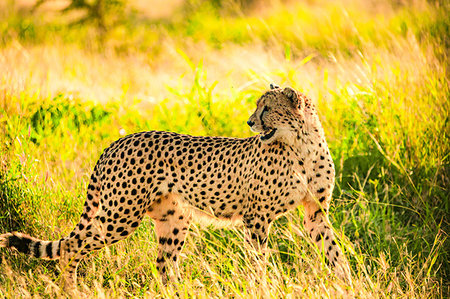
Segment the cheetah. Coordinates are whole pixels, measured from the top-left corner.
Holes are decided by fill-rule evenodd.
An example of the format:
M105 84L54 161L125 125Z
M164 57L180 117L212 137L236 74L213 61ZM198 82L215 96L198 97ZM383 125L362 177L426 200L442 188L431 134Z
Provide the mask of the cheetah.
M86 254L125 239L137 228L146 214L153 219L159 245L156 264L163 283L179 276L178 259L188 233L191 221L195 220L199 211L217 220L232 220L243 223L250 245L261 251L265 250L271 225L275 219L302 204L304 208L304 224L311 239L325 254L338 277L351 281L348 263L337 244L328 216L335 176L334 166L315 107L306 96L289 87L283 88L271 84L269 89L257 101L257 108L247 122L251 130L260 134L247 138L203 137L158 131L141 132L126 136L112 143L101 155L90 178L84 209L79 222L68 236L56 241L43 241L18 232L0 234L0 247L14 248L18 251L38 258L59 259L64 290L69 290L75 286L77 265Z

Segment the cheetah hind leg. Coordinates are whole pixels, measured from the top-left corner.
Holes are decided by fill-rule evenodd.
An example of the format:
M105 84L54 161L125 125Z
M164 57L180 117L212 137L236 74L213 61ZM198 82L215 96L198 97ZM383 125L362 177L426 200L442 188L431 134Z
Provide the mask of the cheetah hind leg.
M320 250L325 252L331 266L332 266L337 277L347 282L351 285L352 283L351 274L348 262L342 252L335 240L334 234L329 222L327 210L322 207L322 208L315 202L310 202L305 205L305 212L304 221L305 227L309 235Z
M178 263L178 259L186 238L191 220L191 215L189 211L180 207L176 195L169 195L158 198L149 208L147 214L155 221L155 229L158 240L158 254L156 262L159 273L163 284L167 285L168 280L173 281L180 278Z
M104 220L108 213L107 209L102 209L95 218L88 221L80 221L70 235L61 242L60 257L60 267L62 274L62 281L63 289L69 294L76 294L77 276L77 267L82 258L92 251L101 249L106 246L114 244L130 235L137 227L141 221L143 214L136 216L135 222L129 223L124 223L116 227L104 224ZM115 232L111 231L115 228Z
M92 219L88 222L83 221L78 224L69 236L62 240L60 251L61 256L59 261L61 273L62 286L65 292L74 295L76 294L77 279L77 269L80 262L90 251L101 249L109 243L113 242L107 242L104 237L104 233L100 230L98 219Z
M254 213L245 213L243 219L243 221L246 228L246 241L264 257L267 249L267 244L269 232L270 231L271 221L262 215Z
M268 238L272 221L265 216L265 213L257 214L259 213L246 212L243 217L243 222L245 227L244 234L245 240L254 250L254 254L250 254L250 261L255 270L258 288L264 294L268 288L266 276L267 277L269 253L267 250L268 246Z

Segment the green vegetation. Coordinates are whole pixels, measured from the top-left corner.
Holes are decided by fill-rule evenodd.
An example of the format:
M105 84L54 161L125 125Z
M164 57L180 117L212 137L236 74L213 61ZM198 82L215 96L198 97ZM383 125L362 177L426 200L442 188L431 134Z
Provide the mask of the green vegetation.
M399 2L311 1L267 5L265 1L188 1L183 4L169 0L173 8L168 16L148 16L147 11L132 6L137 0L120 7L121 11L99 28L95 22L73 22L79 16L57 12L51 5L44 5L33 12L20 6L21 1L8 1L0 6L0 233L16 230L44 239L57 239L68 234L77 222L81 213L90 172L103 149L122 135L143 130L167 130L198 135L248 136L252 135L245 123L259 95L273 82L302 90L316 102L337 169L337 180L331 212L331 219L352 266L354 285L349 287L330 274L320 254L304 237L301 208L278 220L273 227L269 245L273 250L267 264L255 263L239 229L220 229L192 227L180 264L183 280L166 288L160 286L155 265L156 243L151 221L147 219L130 238L114 246L89 255L79 268L81 290L88 296L153 296L244 297L331 297L335 296L437 298L449 296L450 260L449 242L450 178L450 91L448 75L449 31L449 4L419 1L403 5ZM0 279L0 297L36 296L53 297L59 292L57 264L1 250Z

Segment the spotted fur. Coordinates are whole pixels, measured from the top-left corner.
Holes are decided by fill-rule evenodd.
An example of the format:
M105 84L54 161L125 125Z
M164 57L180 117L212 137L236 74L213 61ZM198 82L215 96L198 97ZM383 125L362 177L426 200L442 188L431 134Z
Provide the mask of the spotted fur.
M133 134L115 141L101 155L92 173L81 219L69 236L57 241L42 241L20 233L9 233L0 235L0 246L11 248L38 258L59 259L66 289L71 289L76 282L76 271L79 261L88 253L127 238L138 226L146 214L153 219L158 240L157 267L164 282L178 273L178 258L184 244L191 221L196 219L199 210L213 219L242 221L247 230L251 244L258 249L265 249L271 224L284 213L302 204L305 208L304 224L312 240L323 250L339 276L350 279L348 265L335 241L327 216L334 183L335 170L318 116L313 105L307 97L291 88L282 89L273 85L258 101L256 110L247 121L252 130L261 134L247 138L199 137L167 132L152 131Z

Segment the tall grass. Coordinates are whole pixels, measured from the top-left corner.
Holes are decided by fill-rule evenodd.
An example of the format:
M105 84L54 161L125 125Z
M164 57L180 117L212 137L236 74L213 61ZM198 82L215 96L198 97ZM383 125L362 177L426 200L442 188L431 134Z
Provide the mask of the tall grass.
M275 222L269 242L271 253L267 262L255 262L239 228L219 230L192 226L181 260L182 281L165 287L160 284L155 266L156 244L151 220L146 220L130 238L114 246L89 255L80 267L80 288L86 297L154 296L243 297L447 297L449 293L449 186L450 168L448 56L448 5L417 1L410 5L384 3L314 1L282 4L274 2L268 7L255 5L242 11L227 2L232 9L219 9L208 2L191 1L166 19L150 19L130 13L99 42L95 28L88 26L66 26L67 18L44 10L32 14L21 11L12 1L0 10L0 233L17 229L44 239L57 239L68 234L76 223L81 212L90 173L102 150L121 135L143 130L167 130L198 135L248 136L252 134L244 123L255 107L256 99L271 82L295 87L310 95L317 105L337 170L337 181L330 213L345 252L351 263L354 280L353 287L342 283L330 273L322 256L308 241L302 223L303 213L301 207ZM2 250L0 269L0 297L32 296L52 297L59 293L59 272L54 262L38 260Z

